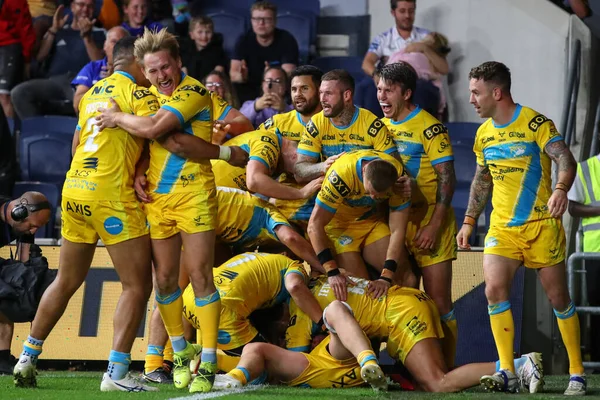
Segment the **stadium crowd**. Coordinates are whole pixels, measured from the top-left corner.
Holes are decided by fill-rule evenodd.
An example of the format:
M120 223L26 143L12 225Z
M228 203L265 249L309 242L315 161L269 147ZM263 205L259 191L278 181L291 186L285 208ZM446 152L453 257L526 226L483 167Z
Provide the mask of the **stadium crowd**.
M177 6L174 21L142 0L126 0L121 6L124 22L117 18L117 3L105 0L98 14L93 0L75 0L66 6L33 1L4 0L0 15L12 15L13 43L0 34L1 102L6 116L24 118L51 113L79 116L72 144L73 159L61 192L62 241L57 277L44 293L13 374L15 386L36 387L36 365L45 341L89 271L98 240L104 242L124 289L114 315L114 341L100 387L102 391L156 391L160 383L195 392L233 389L266 382L312 388L368 385L385 390L389 384L377 358L382 342L391 358L405 366L418 390L453 393L479 384L492 392L541 391L544 385L541 353L513 357L514 325L509 298L511 280L520 265L536 269L554 310L570 362L567 396L586 394L586 380L581 359L579 318L565 285L565 232L561 220L578 167L550 118L512 100L510 70L495 60L474 67L470 73L470 101L479 116L486 119L475 136L476 169L464 219L459 231L451 202L457 184L449 130L441 123L446 109L439 78L448 72L448 41L443 35L414 26L416 0L390 0L390 10L396 24L373 40L361 67L370 77L357 84L351 73L340 68L327 71L300 63L298 44L292 34L276 27L277 7L260 0L249 9L252 28L238 39L230 61L210 18ZM491 196L494 211L485 242L483 265L491 326L499 357L499 362L454 366L458 329L451 293L452 268L458 249L469 249L471 233ZM152 317L143 381L129 372L132 345L154 286L156 307ZM354 103L357 90L373 94L380 117ZM552 187L551 162L558 166L558 182ZM173 34L184 25L189 37L179 39Z

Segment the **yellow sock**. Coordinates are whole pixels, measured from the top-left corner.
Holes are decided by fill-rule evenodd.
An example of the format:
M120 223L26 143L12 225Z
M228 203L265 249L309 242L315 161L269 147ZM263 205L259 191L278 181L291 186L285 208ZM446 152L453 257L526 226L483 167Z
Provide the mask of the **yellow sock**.
M514 345L514 322L509 300L493 305L488 305L488 311L490 318L491 327L498 353L500 362L500 369L509 370L515 374L515 371L513 353Z
M227 374L242 383L242 385L246 385L250 379L250 374L248 370L242 367L236 367Z
M145 373L149 373L161 367L162 367L163 361L163 357L158 355L146 354L145 359L144 369Z
M561 312L554 310L555 316L556 314L559 329L568 354L570 366L569 367L569 373L572 375L582 375L584 372L584 368L582 363L582 359L580 343L580 322L575 307L571 301L567 309Z
M458 334L458 327L457 322L453 308L448 314L441 316L442 322L442 326L444 334L444 338L442 340L442 348L446 363L447 367L450 369L454 368L456 349Z
M231 356L226 354L221 350L217 350L217 363L219 370L220 370L226 373L232 371L237 366L239 362L241 357L235 356Z
M375 355L374 351L370 350L365 350L361 352L360 352L358 356L357 355L357 360L360 366L362 367L365 365L369 365L371 364L378 365L377 358Z
M177 291L169 295L165 296L156 295L156 299L158 308L166 330L170 338L171 337L183 337L184 333L182 319L183 301L181 295L181 289L178 288Z
M202 327L201 332L201 341L203 348L201 359L202 362L207 362L216 363L217 361L216 351L217 345L219 323L221 308L221 303L219 293L216 291L203 298L195 298L195 314L200 322Z
M174 362L173 361L173 348L170 340L168 340L164 350L164 361Z

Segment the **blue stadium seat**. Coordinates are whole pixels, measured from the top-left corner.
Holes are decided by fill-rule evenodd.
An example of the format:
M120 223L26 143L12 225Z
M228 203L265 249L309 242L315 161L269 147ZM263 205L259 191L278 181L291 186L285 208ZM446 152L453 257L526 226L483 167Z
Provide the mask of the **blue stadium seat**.
M21 173L21 179L25 181L37 181L49 183L54 183L62 187L66 173L70 167L71 159L72 137L65 135L50 133L43 134L32 134L27 136L23 135L20 138L19 148Z
M466 144L472 147L477 130L481 124L477 123L469 122L448 122L444 124L448 129L450 138L453 145L457 143L460 144Z
M18 182L14 184L13 195L14 198L20 197L24 193L30 191L35 191L43 193L47 198L51 206L51 217L47 225L38 229L35 235L36 238L58 238L55 230L56 212L57 208L60 204L60 190L58 186L52 183L32 182Z
M345 69L353 76L356 84L360 83L364 78L371 78L362 71L362 57L343 57L330 56L326 57L320 57L312 60L311 64L320 68L324 73L334 69Z
M466 185L468 188L473 179L476 168L476 157L472 149L472 145L458 144L454 143L452 144L455 162L454 163L457 185Z
M462 186L457 186L453 197L452 204L454 209L457 227L460 231L466 211L468 203L469 195L469 188ZM476 243L477 237L477 227L475 227L470 238L469 242L473 247Z
M277 27L285 30L294 36L298 44L300 60L300 64L304 64L308 61L311 47L313 43L312 33L313 19L310 14L303 13L296 11L279 11L277 18Z
M246 23L246 16L250 11L237 8L230 8L224 9L221 7L218 8L205 8L204 10L207 16L208 16L213 20L215 32L221 33L223 36L223 47L225 51L230 58L233 56L237 39L249 29Z
M72 137L77 125L78 119L74 117L62 116L42 116L40 117L34 117L25 119L21 121L21 136L27 136L41 134L45 133L49 134L53 133L57 134L61 134Z
M268 0L277 6L280 13L283 10L300 11L312 14L317 17L320 15L320 0L304 0L300 1L294 0ZM254 1L250 0L251 4Z

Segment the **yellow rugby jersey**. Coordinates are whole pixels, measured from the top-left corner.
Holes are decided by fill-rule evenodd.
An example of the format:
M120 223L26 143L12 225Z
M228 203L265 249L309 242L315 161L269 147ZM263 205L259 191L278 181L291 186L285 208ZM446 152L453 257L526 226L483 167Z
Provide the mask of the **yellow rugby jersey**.
M396 167L399 176L405 174L402 164L393 157L387 154L373 150L359 150L345 154L335 161L329 169L317 197L316 202L319 206L347 220L364 220L376 214L378 202L370 197L365 190L363 181L362 168L364 162L379 159L392 163ZM382 200L389 200L389 206L391 211L398 211L410 206L410 199L404 198L390 189Z
M83 97L80 104L80 113L77 127L80 141L77 147L63 187L63 195L76 200L137 201L132 187L136 164L142 152L144 140L131 135L126 131L118 127L99 132L95 122L98 107L110 107L109 99L114 99L123 112L143 116L153 115L158 109L158 100L146 88L136 85L134 78L126 72L117 71L110 76L97 82Z
M305 129L306 125L303 121L299 112L295 110L286 113L274 115L261 124L258 128L260 130L271 130L285 138L297 142L299 142Z
M239 146L249 154L249 160L259 161L267 167L270 175L275 175L281 151L282 140L281 136L269 131L260 130L256 130L239 135L227 141L224 145L229 146ZM217 186L237 188L248 191L246 183L246 168L236 167L223 160L213 160L212 162L215 180Z
M150 141L150 164L147 177L150 191L159 194L205 191L215 187L210 161L206 160L199 162L190 161L171 153L155 141ZM189 76L183 74L183 79L171 96L162 95L153 85L150 89L160 101L162 108L176 115L180 122L183 133L194 135L210 143L212 139L212 120L211 110L212 104L209 92L200 82Z
M226 187L217 187L217 198L218 208L216 233L218 238L227 244L243 245L258 238L264 230L276 238L275 230L278 225L290 225L282 220L276 220L270 217L269 213L269 209L275 209L274 206L262 199L253 195L249 192L238 189Z
M224 120L229 112L232 108L227 102L226 100L221 97L215 92L209 92L212 106L212 121L220 120Z
M388 128L405 167L411 176L416 178L418 187L428 204L436 204L437 182L437 175L433 166L437 164L454 160L452 148L448 134L447 128L428 112L418 107L404 119L400 121L394 121L389 118L382 119Z
M214 283L219 292L222 303L242 316L247 318L255 309L268 308L286 301L291 297L285 287L284 280L287 275L293 273L301 275L305 282L308 282L308 275L302 264L283 255L251 252L247 252L234 257L214 270Z
M384 123L368 110L357 107L355 113L349 125L341 127L335 126L329 118L325 117L322 111L312 117L302 135L297 152L300 154L315 158L320 162L330 157L345 152L357 150L372 149L391 154L395 153L396 149L387 128Z
M520 226L528 222L551 218L548 210L547 203L552 193L551 184L551 159L544 151L546 145L563 139L550 119L530 108L518 105L510 122L501 126L496 125L491 118L482 124L477 132L473 149L479 165L488 167L493 179L491 225L508 226Z

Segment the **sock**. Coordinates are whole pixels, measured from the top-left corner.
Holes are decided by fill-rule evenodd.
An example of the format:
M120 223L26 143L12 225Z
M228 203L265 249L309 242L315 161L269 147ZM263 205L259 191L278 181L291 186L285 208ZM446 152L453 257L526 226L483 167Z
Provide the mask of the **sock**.
M248 370L242 367L237 367L232 370L227 374L240 382L245 386L248 382L250 379L250 374Z
M235 356L229 355L225 353L221 350L217 350L217 359L218 369L226 373L234 369L238 364L240 360L240 356Z
M442 340L442 348L446 363L447 367L451 370L454 366L455 358L457 341L458 335L458 329L457 322L454 308L450 312L442 316L441 316L443 332L444 332L444 337Z
M361 352L360 352L358 356L357 357L357 361L358 361L361 368L365 365L378 365L377 358L372 350L365 350Z
M553 310L556 315L559 329L568 354L570 366L569 367L569 373L572 375L584 375L584 370L582 360L580 344L580 325L574 304L571 301L566 310L562 311Z
M173 348L170 340L168 340L165 347L164 352L163 359L164 361L173 362Z
M517 371L527 362L527 358L526 356L522 356L522 357L515 359L514 360L515 370ZM500 361L498 360L497 359L496 364L495 371L497 372L501 369L500 366Z
M148 345L147 353L145 357L145 361L144 370L145 373L149 373L159 368L161 368L163 363L164 347L160 346Z
M221 303L218 291L216 291L205 297L195 299L195 313L202 326L202 334L201 341L203 348L201 358L201 362L207 362L216 363L217 361L216 353L218 334L218 330L221 308Z
M179 287L173 294L162 296L156 293L156 299L162 320L163 320L166 330L171 340L172 345L175 352L183 351L187 346L187 342L184 337L184 332L182 320L183 301L181 295L181 290Z
M23 347L23 351L21 354L21 358L25 356L26 357L30 357L32 362L34 365L37 361L38 356L42 353L42 348L44 340L35 339L29 335L27 339L24 343Z
M500 361L500 368L515 373L513 354L514 338L514 322L509 300L493 305L488 305L488 312L490 316L490 320L491 326Z
M109 361L107 372L109 376L112 380L119 380L123 379L129 370L129 366L131 362L131 353L124 353L113 350L111 350L108 361Z

